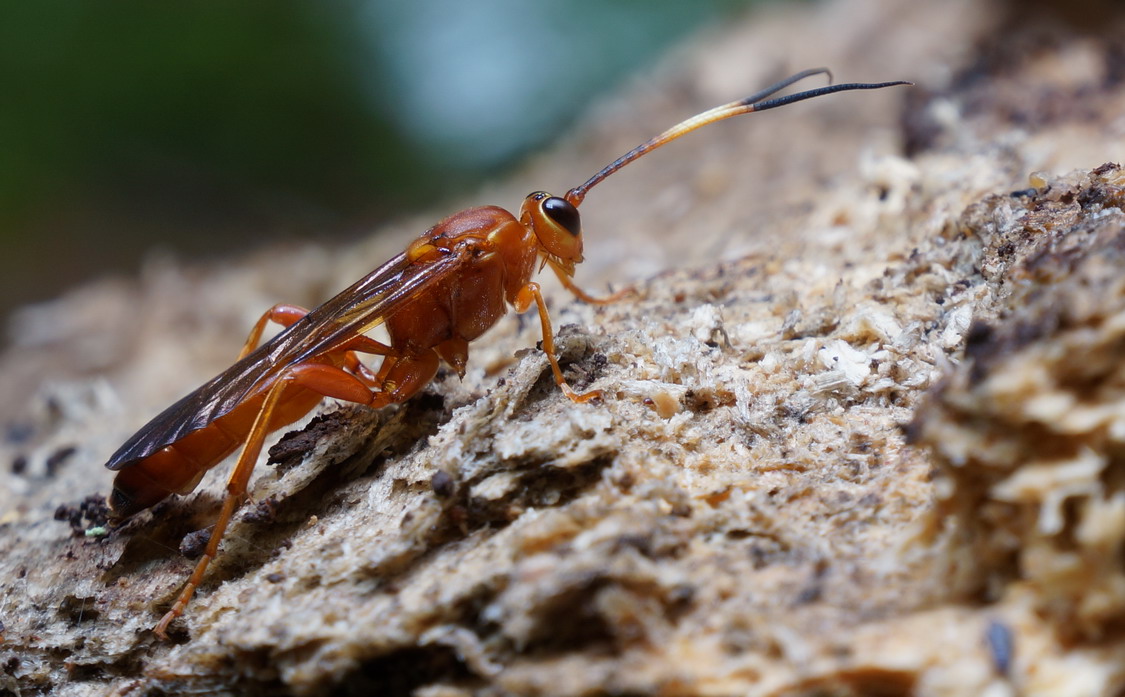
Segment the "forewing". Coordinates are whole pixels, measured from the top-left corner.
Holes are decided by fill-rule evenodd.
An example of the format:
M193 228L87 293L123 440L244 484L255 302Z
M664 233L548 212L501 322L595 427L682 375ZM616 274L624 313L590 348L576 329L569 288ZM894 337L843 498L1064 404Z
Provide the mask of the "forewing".
M269 384L273 378L288 366L314 358L338 347L353 337L377 326L411 299L456 273L470 257L471 251L464 247L430 263L411 263L404 255L399 255L326 302L217 376L163 411L129 439L107 462L106 468L120 470L179 440L188 434L206 426L236 407L254 392Z

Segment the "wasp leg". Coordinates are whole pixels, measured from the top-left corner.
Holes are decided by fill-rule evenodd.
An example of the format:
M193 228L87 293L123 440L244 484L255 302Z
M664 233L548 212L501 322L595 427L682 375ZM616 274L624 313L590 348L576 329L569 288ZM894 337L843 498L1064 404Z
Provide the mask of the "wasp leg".
M580 394L574 391L566 382L556 356L550 318L539 285L534 282L530 282L517 293L515 308L520 314L530 308L532 301L536 304L541 322L543 341L543 350L549 361L557 384L568 398L577 403L581 403L602 397L600 389Z
M383 385L375 373L370 370L367 365L363 363L355 352L350 351L345 354L344 367L368 386L368 387L381 390Z
M459 377L463 378L465 374L469 351L469 345L467 341L459 337L455 337L447 340L433 348L443 360L456 371Z
M383 389L382 379L360 360L357 353L362 353L381 356L385 357L384 363L391 357L396 357L400 354L392 347L363 335L358 335L345 343L341 348L346 351L344 364L347 369L358 377L370 387L381 390Z
M637 292L631 287L627 287L608 296L599 298L591 295L580 288L573 282L572 278L559 268L555 263L548 261L559 280L571 293L584 302L596 305L604 305L614 303Z
M238 358L241 359L257 348L266 324L272 321L284 327L288 327L295 323L308 314L308 310L299 306L286 304L277 304L264 313L254 325L240 353Z
M244 447L227 483L227 491L222 508L203 554L174 605L163 617L153 630L160 639L165 639L168 625L181 614L202 580L210 562L216 556L220 542L235 511L245 498L249 479L262 448L264 438L272 430L271 423L275 411L287 391L294 388L303 388L328 397L364 404L373 404L380 393L372 392L359 378L335 366L316 363L305 363L292 366L281 373L267 394L250 430Z
M371 338L365 335L358 335L344 343L341 348L347 351L352 351L374 355L386 356L400 354L394 348L388 345Z
M386 357L375 378L382 390L374 394L371 406L376 408L405 401L422 389L436 376L440 363L440 358L437 352L431 349L415 355L394 355Z

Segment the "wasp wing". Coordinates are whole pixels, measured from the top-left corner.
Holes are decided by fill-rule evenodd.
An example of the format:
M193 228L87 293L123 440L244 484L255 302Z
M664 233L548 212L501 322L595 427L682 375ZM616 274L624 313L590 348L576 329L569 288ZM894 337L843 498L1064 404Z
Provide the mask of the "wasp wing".
M337 348L350 339L377 326L412 299L453 275L471 258L472 250L465 245L431 262L412 262L402 253L315 309L221 373L160 413L122 445L105 465L112 470L119 470L134 464L155 452L206 426L232 410L257 391L265 389L280 372L289 366L315 357Z

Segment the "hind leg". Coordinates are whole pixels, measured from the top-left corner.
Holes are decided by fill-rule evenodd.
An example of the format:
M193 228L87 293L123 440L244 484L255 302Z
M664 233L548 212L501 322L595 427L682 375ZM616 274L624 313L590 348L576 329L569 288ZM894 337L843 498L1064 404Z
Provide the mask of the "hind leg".
M322 395L356 403L373 405L381 393L373 392L357 377L335 366L317 363L306 363L291 366L281 373L270 388L250 428L243 448L228 480L224 502L203 554L174 604L155 627L153 632L161 639L165 638L168 625L182 613L202 580L211 561L217 555L219 545L235 511L245 498L250 477L260 454L265 436L269 433L273 417L286 394L297 388L303 388Z
M294 324L308 314L308 310L300 306L285 304L277 304L264 313L254 325L238 357L240 360L253 351L258 346L267 323L271 321L286 328Z

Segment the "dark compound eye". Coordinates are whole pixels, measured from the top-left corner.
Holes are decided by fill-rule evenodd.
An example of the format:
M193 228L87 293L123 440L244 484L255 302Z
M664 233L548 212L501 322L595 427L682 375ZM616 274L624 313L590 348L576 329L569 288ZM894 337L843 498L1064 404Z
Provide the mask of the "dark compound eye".
M557 197L550 197L545 200L542 205L544 212L556 223L575 236L580 235L581 231L580 217L577 208L564 199Z

